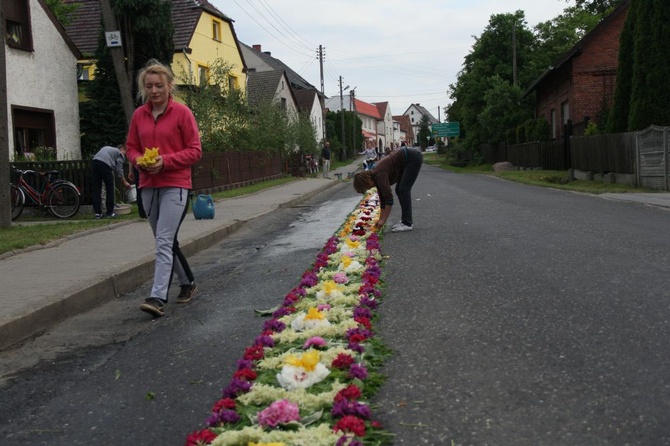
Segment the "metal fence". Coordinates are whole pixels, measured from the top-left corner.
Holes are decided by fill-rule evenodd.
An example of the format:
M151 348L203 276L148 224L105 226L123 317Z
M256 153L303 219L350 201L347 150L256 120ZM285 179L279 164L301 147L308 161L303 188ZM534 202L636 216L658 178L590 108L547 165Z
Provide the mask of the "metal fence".
M670 127L665 127L651 126L646 129L637 133L636 141L638 169L637 172L637 181L640 186L661 190L670 190L669 164L668 157L670 153L669 141Z

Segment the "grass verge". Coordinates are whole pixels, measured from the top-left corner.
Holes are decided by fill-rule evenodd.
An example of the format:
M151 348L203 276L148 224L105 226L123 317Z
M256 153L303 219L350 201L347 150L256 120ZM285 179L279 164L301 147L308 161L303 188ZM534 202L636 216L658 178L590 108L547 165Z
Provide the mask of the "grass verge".
M23 249L37 245L45 245L56 240L81 232L139 218L136 204L133 204L131 213L127 215L120 215L113 219L94 220L92 215L79 212L73 219L61 220L51 217L31 216L23 215L8 228L0 228L0 254ZM238 197L259 192L267 189L285 184L297 180L297 178L288 176L272 180L261 182L252 185L224 191L211 194L215 200Z
M432 153L428 153L423 155L426 163L457 173L471 173L491 175L507 180L532 185L592 194L613 193L651 193L660 191L621 184L615 184L582 180L570 180L568 171L530 170L520 171L493 172L491 164L486 164L474 166L460 167L451 166L445 156Z

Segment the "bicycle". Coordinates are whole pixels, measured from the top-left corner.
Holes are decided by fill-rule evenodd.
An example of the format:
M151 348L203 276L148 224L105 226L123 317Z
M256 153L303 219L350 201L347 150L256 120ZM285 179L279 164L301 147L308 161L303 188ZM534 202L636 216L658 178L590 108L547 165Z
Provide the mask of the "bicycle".
M31 170L26 170L12 169L17 176L16 184L10 183L11 213L12 221L20 216L25 206L27 197L36 206L47 211L55 217L63 219L72 217L77 213L80 207L80 190L72 183L65 180L56 178L60 172L57 170L51 170L44 172L38 172ZM45 178L45 183L41 191L39 191L25 180L24 175L39 175Z

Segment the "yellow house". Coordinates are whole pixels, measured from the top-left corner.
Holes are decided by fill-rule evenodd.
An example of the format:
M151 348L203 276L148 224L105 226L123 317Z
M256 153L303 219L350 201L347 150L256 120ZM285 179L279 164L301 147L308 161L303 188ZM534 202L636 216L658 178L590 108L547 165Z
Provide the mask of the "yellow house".
M211 64L217 59L222 59L230 65L231 69L228 86L244 90L246 86L246 67L234 28L232 19L228 17L211 4L208 0L173 0L172 17L174 29L174 43L175 51L171 67L179 85L183 83L184 74L192 79L191 85L199 85L207 77ZM65 3L76 3L80 5L71 23L66 27L67 33L84 56L79 62L79 79L84 80L92 79L95 67L94 55L97 49L101 23L101 14L99 0L64 0Z

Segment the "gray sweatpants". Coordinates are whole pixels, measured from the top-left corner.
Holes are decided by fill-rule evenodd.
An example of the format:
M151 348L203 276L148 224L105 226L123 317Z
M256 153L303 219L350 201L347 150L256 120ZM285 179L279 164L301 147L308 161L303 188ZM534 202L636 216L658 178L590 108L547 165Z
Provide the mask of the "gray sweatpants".
M145 188L141 189L142 203L155 238L155 253L156 257L153 286L150 297L155 297L167 302L170 285L174 270L177 275L178 281L180 286L188 285L194 281L193 275L187 262L179 247L177 236L179 228L186 214L189 198L189 193L188 189L166 187L168 188Z

